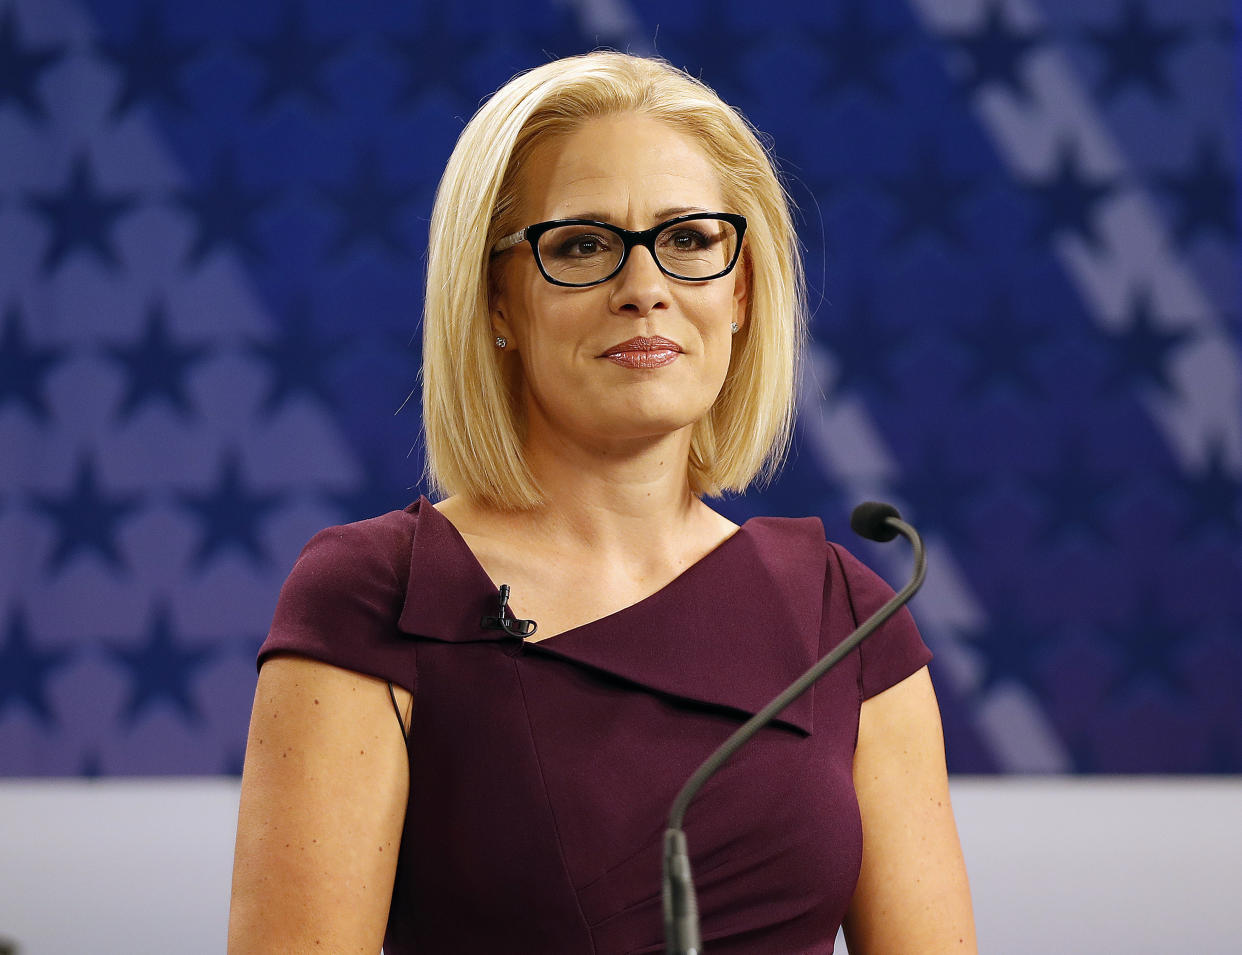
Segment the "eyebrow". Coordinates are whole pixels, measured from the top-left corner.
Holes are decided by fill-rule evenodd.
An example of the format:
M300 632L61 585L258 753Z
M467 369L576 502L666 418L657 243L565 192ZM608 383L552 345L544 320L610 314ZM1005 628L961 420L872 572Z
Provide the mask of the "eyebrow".
M677 207L667 207L654 213L654 223L658 224L672 218L685 214L700 212L708 213L709 209L699 206L679 206ZM577 213L563 217L571 219L583 219L613 224L605 213L591 210Z

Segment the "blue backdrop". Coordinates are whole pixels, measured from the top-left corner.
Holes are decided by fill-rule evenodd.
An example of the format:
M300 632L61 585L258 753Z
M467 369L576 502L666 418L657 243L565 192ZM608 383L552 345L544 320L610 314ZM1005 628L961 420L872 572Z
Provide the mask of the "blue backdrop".
M1240 396L1237 18L1228 0L822 0L808 3L632 0L445 3L313 0L0 0L0 775L237 773L254 682L253 656L298 548L317 528L402 506L422 490L416 381L425 235L434 187L457 133L483 97L520 69L599 45L661 55L701 76L768 133L798 207L814 306L812 363L802 391L796 449L781 480L723 507L729 516L817 514L849 547L848 508L865 497L893 500L929 537L932 570L914 610L934 650L952 770L971 772L1242 772L1242 400ZM903 551L855 546L893 581L906 575Z

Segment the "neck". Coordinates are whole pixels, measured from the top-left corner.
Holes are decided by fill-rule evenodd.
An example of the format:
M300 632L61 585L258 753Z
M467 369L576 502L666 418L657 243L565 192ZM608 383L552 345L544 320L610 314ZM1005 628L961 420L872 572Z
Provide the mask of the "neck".
M550 537L563 535L599 552L647 552L663 549L711 512L690 490L686 465L689 449L689 429L649 440L636 440L625 446L592 447L563 441L530 441L527 446L527 461L544 495L544 503L527 516Z

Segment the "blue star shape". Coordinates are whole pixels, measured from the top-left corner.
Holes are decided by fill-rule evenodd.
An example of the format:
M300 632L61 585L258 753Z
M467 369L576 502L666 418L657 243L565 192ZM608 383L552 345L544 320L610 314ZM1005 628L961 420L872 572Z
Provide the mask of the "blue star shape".
M1184 26L1157 26L1150 20L1147 7L1143 0L1128 0L1114 25L1106 28L1087 27L1084 32L1088 41L1106 61L1106 72L1098 87L1101 97L1110 99L1130 85L1145 87L1154 97L1166 101L1173 95L1167 72L1167 60L1187 38Z
M371 453L364 458L364 470L361 480L346 492L327 492L327 498L338 510L343 522L357 521L405 507L418 492L407 486L412 482L391 479L376 453Z
M905 38L900 31L884 30L873 25L866 11L875 7L860 0L850 0L841 15L840 20L831 30L812 29L810 33L816 49L821 52L830 67L820 89L833 97L851 88L871 93L877 100L892 101L896 96L891 82L884 72L887 59Z
M857 177L849 175L830 167L826 157L813 152L801 158L802 168L794 180L811 195L811 204L827 210L838 197L844 196L857 195L863 192ZM801 204L803 194L794 197L797 204ZM823 215L828 216L826 210Z
M966 74L963 81L966 91L973 94L986 87L998 85L1008 88L1015 96L1025 101L1029 99L1029 92L1019 75L1022 64L1032 51L1046 41L1043 31L1019 32L1008 23L1002 4L991 4L977 31L950 34L946 37L957 49Z
M761 36L756 30L735 26L735 19L709 0L703 13L677 28L660 34L661 47L667 43L671 50L668 55L671 60L676 50L675 63L691 75L700 78L730 102L749 98L743 65Z
M1113 193L1118 185L1114 181L1088 179L1079 166L1071 147L1063 146L1059 153L1056 169L1047 179L1027 187L1039 206L1040 220L1036 230L1039 245L1047 245L1055 236L1071 232L1075 233L1092 246L1098 246L1099 240L1094 221L1095 208Z
M66 349L58 347L35 347L28 342L17 305L11 305L6 311L3 334L0 338L0 410L11 402L22 404L32 417L44 422L49 420L50 414L45 396L47 376L65 359Z
M1223 444L1218 441L1211 447L1202 469L1183 478L1180 499L1187 511L1180 535L1184 540L1194 535L1213 533L1224 536L1225 541L1242 541L1242 478L1232 472L1227 462Z
M1124 329L1107 335L1114 367L1102 387L1116 393L1138 386L1153 387L1164 395L1175 396L1175 388L1169 376L1168 366L1178 350L1195 337L1193 332L1186 330L1164 330L1155 324L1149 295L1142 293L1135 296L1131 307L1129 321Z
M116 663L125 669L131 682L129 694L121 713L124 722L132 726L142 714L162 701L179 713L187 724L194 725L202 722L202 713L192 693L192 684L213 655L212 649L206 644L185 647L176 640L167 606L161 605L154 607L143 643L135 648L117 640L107 641L109 654Z
M46 726L55 726L58 721L48 698L48 683L52 676L70 662L72 654L67 650L36 647L30 638L24 612L17 606L10 610L3 643L0 647L0 716L10 705L23 706Z
M181 492L179 496L182 506L193 513L200 521L202 534L192 560L193 569L201 571L211 560L230 550L244 554L256 565L261 566L271 561L260 539L262 521L282 504L285 494L255 491L243 481L238 454L229 451L224 457L215 487L206 493Z
M863 293L856 291L844 321L831 321L831 328L828 333L831 343L830 349L836 362L837 376L832 389L838 398L848 392L875 399L893 395L896 390L896 382L890 366L896 354L891 332L882 326L874 314L871 303Z
M59 193L31 193L25 204L45 219L52 232L41 263L44 273L51 273L62 265L71 254L80 249L92 252L105 265L117 271L119 262L112 244L111 231L121 217L133 211L137 201L131 193L103 193L97 189L89 159L81 154L74 162L68 181Z
M960 460L961 456L944 447L938 440L931 439L916 462L903 468L903 475L896 483L897 492L909 505L910 520L926 535L936 532L950 539L958 539L963 534L976 502L984 489L984 482L976 477L968 476L962 469L950 466L953 460Z
M1015 684L1029 689L1037 695L1042 695L1039 678L1041 656L1047 647L1048 633L1031 625L1029 612L1024 611L1014 596L1003 596L988 612L987 620L978 628L963 635L978 652L982 669L976 693L982 698L997 687Z
M122 84L112 108L112 118L118 118L144 100L152 102L160 101L173 108L188 112L189 106L180 82L180 73L187 63L197 57L202 48L202 43L175 39L166 31L163 19L158 13L159 5L151 4L144 8L138 24L126 42L115 40L101 41L98 46L100 54L122 72Z
M482 93L471 81L470 63L482 49L481 33L472 29L462 33L452 27L448 15L451 6L446 4L423 4L424 17L419 31L412 35L394 35L387 39L386 46L407 71L394 103L399 109L417 103L432 90L442 90L463 104L474 104Z
M192 406L186 391L186 375L207 357L210 349L200 344L183 344L173 340L169 333L166 313L163 304L157 302L150 307L143 336L129 346L111 345L106 348L106 354L123 368L127 378L126 390L118 411L118 417L124 421L132 417L139 408L160 399L186 419L192 417Z
M34 506L57 525L57 542L46 564L50 572L58 572L79 553L93 553L105 563L116 570L124 569L125 563L118 548L117 539L122 524L139 510L141 497L137 494L108 494L100 487L93 459L86 455L79 461L73 484L62 496L31 492Z
M1188 694L1188 690L1179 658L1187 632L1185 627L1174 624L1163 610L1156 596L1161 591L1157 582L1140 588L1139 595L1129 616L1119 624L1103 626L1103 634L1122 658L1121 671L1113 685L1112 695L1115 699L1128 689L1143 681L1160 686L1182 695Z
M265 69L265 84L254 105L255 111L268 112L284 99L300 98L311 105L326 107L331 105L329 94L323 83L323 69L337 56L343 45L342 41L316 38L309 29L304 5L291 1L286 6L283 20L269 37L246 44L252 55L262 62Z
M1019 322L1014 315L1011 302L1005 297L996 297L982 316L972 324L954 330L953 337L971 361L971 367L962 387L963 394L972 399L988 394L1007 390L1039 399L1046 393L1039 375L1033 366L1033 360L1052 338L1047 330L1034 324Z
M321 188L322 193L335 209L341 221L340 229L327 253L330 258L342 259L356 246L372 241L398 259L410 256L408 243L401 233L399 218L402 209L417 195L418 189L411 185L394 184L386 179L378 156L373 149L363 149L357 157L352 181L343 186L326 186Z
M973 190L970 179L949 176L931 144L925 144L917 153L910 172L904 176L884 179L882 185L901 212L902 220L889 240L896 245L903 245L922 235L936 235L952 246L964 247L966 242L957 218L958 209L968 198Z
M1178 242L1184 244L1197 235L1214 232L1227 242L1237 242L1239 235L1237 184L1234 169L1224 161L1218 141L1205 137L1199 141L1193 163L1184 174L1165 174L1158 177L1158 182L1163 191L1171 197L1178 207L1178 217L1175 231Z
M254 235L254 220L273 200L275 191L247 187L241 180L234 154L225 151L217 159L210 179L191 188L179 190L175 195L175 201L194 216L197 228L193 244L186 254L186 262L197 267L213 250L231 248L248 256L254 261L265 258L263 246Z
M1108 504L1115 496L1118 483L1116 475L1102 474L1087 462L1085 440L1072 437L1065 441L1057 457L1054 468L1029 480L1043 504L1047 519L1041 534L1041 543L1046 545L1075 533L1101 544L1108 544L1107 517Z
M600 34L589 36L584 33L579 20L570 5L545 5L542 15L529 22L528 27L516 38L540 58L548 60L589 52L601 46ZM606 47L609 39L618 44L625 44L629 38L619 34L604 38ZM725 34L722 39L733 37L733 42L741 42L742 38L734 34ZM732 73L738 73L738 56L734 57ZM709 30L714 27L708 23L700 23L704 30ZM753 42L753 35L744 39Z
M65 46L24 47L18 38L15 5L10 5L0 20L0 106L11 100L20 106L30 121L45 121L48 115L46 107L35 91L43 73L62 59L66 50Z
M309 305L303 300L293 306L276 336L266 341L251 341L249 350L266 365L271 378L268 390L262 405L262 412L272 414L294 395L303 394L313 397L329 408L336 403L329 382L332 365L340 355L343 342L338 339L325 339L317 332L311 319Z

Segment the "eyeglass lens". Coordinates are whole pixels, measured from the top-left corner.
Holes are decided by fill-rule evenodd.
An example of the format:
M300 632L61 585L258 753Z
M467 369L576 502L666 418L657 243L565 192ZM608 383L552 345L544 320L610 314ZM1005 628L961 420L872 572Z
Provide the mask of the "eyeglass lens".
M624 253L624 239L611 229L597 225L561 225L543 234L538 241L538 253L544 269L553 279L570 284L585 285L604 280L615 271ZM662 267L674 277L693 280L713 277L727 269L734 259L738 242L736 228L724 219L704 218L673 224L658 233L654 240L654 255Z

